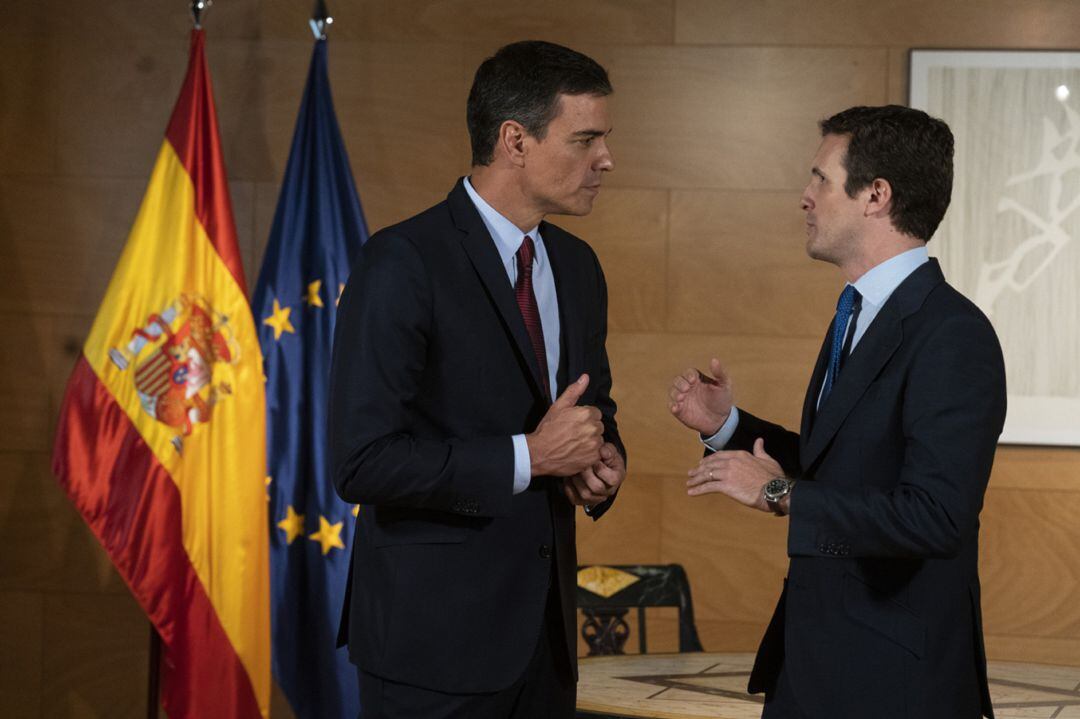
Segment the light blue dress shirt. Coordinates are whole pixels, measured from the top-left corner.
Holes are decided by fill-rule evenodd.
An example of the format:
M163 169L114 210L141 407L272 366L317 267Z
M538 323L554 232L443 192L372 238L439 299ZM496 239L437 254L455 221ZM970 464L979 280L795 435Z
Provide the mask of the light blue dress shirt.
M517 282L517 265L516 254L527 234L532 238L535 250L532 275L533 289L539 310L547 360L550 397L555 399L557 388L556 377L560 359L560 322L554 276L538 226L524 232L493 208L476 192L468 177L464 181L465 190L476 207L489 233L493 239L512 288ZM513 493L518 494L527 488L531 480L531 459L524 433L513 436L515 467L513 482Z
M914 271L929 260L928 251L924 245L901 253L878 265L868 271L855 282L854 286L861 296L861 308L853 330L850 321L845 336L854 331L851 348L852 352L895 289ZM738 409L733 407L728 419L716 434L702 440L710 449L720 450L729 442L738 425ZM822 387L817 398L820 405Z

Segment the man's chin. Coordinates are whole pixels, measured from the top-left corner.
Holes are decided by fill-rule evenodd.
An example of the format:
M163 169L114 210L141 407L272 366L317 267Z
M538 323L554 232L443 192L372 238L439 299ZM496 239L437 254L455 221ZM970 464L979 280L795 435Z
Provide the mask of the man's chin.
M805 247L806 254L812 259L827 262L832 262L831 256L822 248L816 245L811 238L808 238Z
M556 215L581 216L587 215L592 211L594 197L576 199L571 203L560 204L558 208L548 213Z

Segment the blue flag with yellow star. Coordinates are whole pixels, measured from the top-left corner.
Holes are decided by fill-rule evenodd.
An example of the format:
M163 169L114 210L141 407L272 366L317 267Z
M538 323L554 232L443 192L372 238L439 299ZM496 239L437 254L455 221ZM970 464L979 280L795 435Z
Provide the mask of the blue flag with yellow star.
M351 259L369 236L335 115L327 73L326 39L316 41L279 200L252 305L257 317L266 378L267 432L273 673L299 719L355 717L359 710L357 678L346 651L335 647L355 521L354 507L338 499L331 481L325 431L331 351L338 296L347 280Z

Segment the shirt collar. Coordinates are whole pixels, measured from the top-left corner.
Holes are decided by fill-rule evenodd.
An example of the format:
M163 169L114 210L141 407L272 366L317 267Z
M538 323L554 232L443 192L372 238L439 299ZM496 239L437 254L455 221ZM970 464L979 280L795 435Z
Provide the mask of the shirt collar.
M869 270L854 283L855 288L865 301L880 307L906 278L920 266L929 260L928 249L924 245L899 254L883 262Z
M542 241L538 231L538 225L532 228L527 232L522 232L517 226L487 203L475 190L471 184L470 179L466 177L463 184L467 193L480 214L483 221L494 241L504 266L508 265L513 261L525 235L529 235L538 246ZM537 260L541 256L537 252Z

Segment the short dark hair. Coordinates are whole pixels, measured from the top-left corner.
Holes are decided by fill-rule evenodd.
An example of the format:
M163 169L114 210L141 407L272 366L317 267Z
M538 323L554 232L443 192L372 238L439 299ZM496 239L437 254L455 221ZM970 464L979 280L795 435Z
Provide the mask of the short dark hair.
M548 125L558 112L559 94L606 96L613 92L606 70L594 60L569 48L543 41L523 41L504 46L480 65L476 72L467 103L467 125L471 140L473 166L487 165L492 162L499 129L506 120L513 120L521 124L529 134L539 139L545 136Z
M950 202L953 177L954 138L946 123L919 110L895 105L878 107L854 106L820 122L822 135L848 136L849 143L843 164L848 174L844 189L850 198L879 178L888 181L892 189L891 221L899 231L928 242L942 220Z

